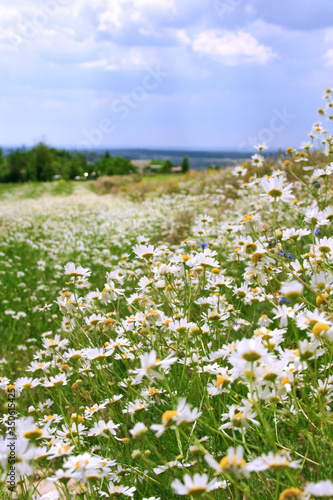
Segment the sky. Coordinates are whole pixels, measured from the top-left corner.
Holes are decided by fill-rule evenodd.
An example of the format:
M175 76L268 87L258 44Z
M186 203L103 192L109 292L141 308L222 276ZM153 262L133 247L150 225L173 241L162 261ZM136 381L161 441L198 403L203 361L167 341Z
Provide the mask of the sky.
M199 149L251 151L254 144L264 142L272 149L300 146L307 139L313 123L318 119L317 109L323 105L322 99L325 88L333 83L333 0L143 0L10 0L0 0L0 145L32 145L42 140L51 145L79 148L101 147Z

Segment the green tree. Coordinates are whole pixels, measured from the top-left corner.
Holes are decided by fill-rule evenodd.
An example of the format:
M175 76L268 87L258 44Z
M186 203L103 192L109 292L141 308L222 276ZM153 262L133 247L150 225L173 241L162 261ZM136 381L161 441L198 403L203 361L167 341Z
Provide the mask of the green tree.
M10 151L7 159L8 175L8 182L21 182L25 180L25 173L27 165L27 159L26 152L23 150L18 149Z
M164 161L162 166L160 170L161 173L170 174L172 171L173 166L174 168L174 164L169 160L165 160L167 161Z
M8 173L6 160L3 154L3 151L0 147L0 182L6 182L6 181L8 177Z
M77 154L76 156L72 157L70 161L69 176L70 179L74 179L76 177L82 177L83 175L87 170L87 161L85 157L81 154Z
M138 169L132 164L130 159L123 158L119 156L114 157L110 156L109 152L106 152L99 162L97 164L97 171L99 175L111 176L114 175L130 175L128 174L136 173Z
M53 165L52 163L53 157L51 149L47 145L42 142L40 142L32 151L34 158L36 170L36 177L38 181L51 181L55 173L53 169Z
M182 169L183 174L184 173L188 172L190 168L190 164L189 159L187 156L185 156L182 161L181 165Z

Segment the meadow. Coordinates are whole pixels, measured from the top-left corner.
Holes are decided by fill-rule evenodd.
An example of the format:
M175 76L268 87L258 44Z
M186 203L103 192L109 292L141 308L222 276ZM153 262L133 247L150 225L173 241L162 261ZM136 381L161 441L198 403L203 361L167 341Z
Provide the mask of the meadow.
M0 498L36 499L68 499L133 498L137 500L166 500L175 498L304 500L333 497L333 420L332 409L333 387L333 228L333 138L318 122L300 152L289 147L286 161L264 160L260 144L250 163L220 171L188 174L166 182L164 177L136 183L108 184L61 182L2 186L0 190L0 300L1 304L0 383L1 393ZM47 482L53 488L47 493L40 492Z

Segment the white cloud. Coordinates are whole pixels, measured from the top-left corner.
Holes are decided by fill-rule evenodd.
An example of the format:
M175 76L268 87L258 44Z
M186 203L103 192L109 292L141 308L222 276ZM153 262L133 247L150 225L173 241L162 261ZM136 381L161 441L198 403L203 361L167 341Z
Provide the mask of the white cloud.
M213 30L200 33L192 42L192 47L194 51L202 55L207 55L220 62L229 65L237 65L247 63L265 64L276 55L271 48L259 43L257 39L250 34L242 31L236 33L228 31L221 34Z
M88 70L100 69L106 71L112 71L134 69L143 69L152 64L154 61L147 52L143 53L140 49L136 48L127 49L120 48L114 45L112 50L113 54L112 57L107 57L95 59L90 59L79 63L79 67L83 69L90 69Z
M324 60L326 61L326 65L328 66L332 66L333 64L333 48L329 48L324 55ZM332 45L333 41L333 29L331 28L332 29L327 29L325 33L325 42L326 42L330 45Z
M113 71L118 69L118 66L109 62L107 59L102 59L100 60L90 61L82 63L79 64L79 67L85 69L102 69L108 71Z
M330 43L333 42L333 30L332 28L327 30L326 29L325 36L325 41Z
M108 0L105 4L105 0L103 3L104 7L103 11L99 16L99 25L98 29L102 31L106 31L113 27L114 28L121 29L130 23L148 25L149 25L149 18L163 17L169 14L176 14L175 0Z
M333 65L333 48L328 50L327 50L326 54L325 52L324 58L326 61L326 65L330 66Z
M176 38L181 42L181 44L189 45L191 44L191 40L189 36L187 35L186 31L182 29L178 29L175 34L176 34Z
M159 33L159 24L173 19L176 13L175 0L89 0L45 0L36 2L36 0L11 0L9 5L0 4L0 48L20 48L24 45L38 45L38 38L52 29L59 31L74 30L74 37L80 40L87 37L87 33L102 31L111 33L115 32L119 33L128 30L142 30L147 36L154 32ZM96 14L91 17L91 9Z

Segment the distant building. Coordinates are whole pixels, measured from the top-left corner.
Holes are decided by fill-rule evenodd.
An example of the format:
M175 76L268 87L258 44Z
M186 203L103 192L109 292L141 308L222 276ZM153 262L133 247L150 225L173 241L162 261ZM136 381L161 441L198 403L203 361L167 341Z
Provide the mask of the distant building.
M144 170L147 166L151 166L149 164L151 160L149 159L145 160L131 160L132 165L138 168L139 173L141 173L142 174Z

